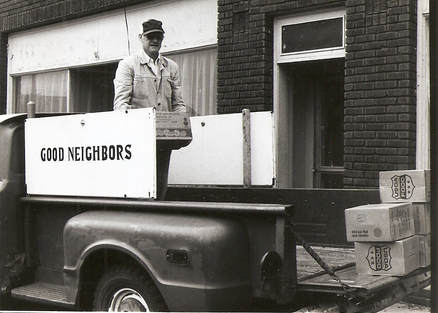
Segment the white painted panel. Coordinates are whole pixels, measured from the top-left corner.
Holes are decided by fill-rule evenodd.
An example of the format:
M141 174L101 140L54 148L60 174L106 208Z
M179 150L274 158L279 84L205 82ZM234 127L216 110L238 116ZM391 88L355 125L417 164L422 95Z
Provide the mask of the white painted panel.
M125 111L116 111L65 116L28 119L25 125L25 150L27 194L119 197L142 198L152 198L156 197L155 128L155 111L151 108ZM56 160L53 152L56 147Z
M118 59L128 54L127 38L123 10L119 10L99 15L56 24L10 35L8 39L9 49L8 53L9 63L9 74L24 72L39 71L101 62Z
M218 115L192 117L191 121L193 141L189 146L172 152L169 174L169 184L220 185L243 185L243 152L242 113ZM274 171L272 114L268 112L256 112L251 114L251 171L252 185L271 185Z
M270 112L252 112L251 117L251 185L272 185L274 176L274 139L273 118L273 114Z
M26 31L11 34L8 39L9 48L8 55L9 62L8 67L9 74L14 74L58 68L93 64L118 60L129 54L128 47L129 44L131 54L136 53L141 47L138 37L142 30L142 22L150 18L162 20L166 33L161 52L192 48L217 43L217 0L174 0L172 1L157 1L135 6L127 7L125 21L125 10L121 9L111 11L93 16L55 24Z
M169 173L169 184L222 184L239 185L243 183L243 151L242 147L243 143L242 130L242 114L217 115L191 117L192 134L193 138L191 143L187 147L172 152Z

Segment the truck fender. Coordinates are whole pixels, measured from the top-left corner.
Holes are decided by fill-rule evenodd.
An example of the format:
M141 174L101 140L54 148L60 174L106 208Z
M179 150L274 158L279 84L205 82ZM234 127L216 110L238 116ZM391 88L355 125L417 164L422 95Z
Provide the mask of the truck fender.
M238 219L204 215L148 212L104 211L88 211L72 217L64 226L64 278L68 301L77 302L82 266L94 252L106 249L113 249L126 254L145 270L156 285L170 310L204 310L214 306L217 310L219 303L227 303L223 298L232 297L232 303L241 305L250 301L251 285L249 270L249 239L245 226Z

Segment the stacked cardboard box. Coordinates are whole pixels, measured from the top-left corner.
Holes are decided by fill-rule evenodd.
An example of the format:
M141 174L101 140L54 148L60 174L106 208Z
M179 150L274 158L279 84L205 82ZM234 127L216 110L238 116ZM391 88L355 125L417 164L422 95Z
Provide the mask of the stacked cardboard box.
M356 267L357 272L372 275L380 275L403 276L418 268L430 265L430 170L408 170L402 171L381 172L379 176L380 195L382 203L362 206L347 209L345 213L347 240L355 243Z

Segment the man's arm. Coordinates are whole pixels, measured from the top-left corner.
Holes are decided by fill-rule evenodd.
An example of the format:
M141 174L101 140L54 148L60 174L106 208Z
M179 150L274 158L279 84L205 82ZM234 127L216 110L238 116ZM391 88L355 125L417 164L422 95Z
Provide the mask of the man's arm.
M182 91L181 80L178 66L176 66L176 70L173 77L171 77L172 97L171 95L172 111L175 112L186 112L186 107L183 100L182 95Z
M133 86L133 76L134 78L133 68L126 59L120 61L117 68L114 81L114 97L113 110L125 110L130 108L130 103L132 94Z

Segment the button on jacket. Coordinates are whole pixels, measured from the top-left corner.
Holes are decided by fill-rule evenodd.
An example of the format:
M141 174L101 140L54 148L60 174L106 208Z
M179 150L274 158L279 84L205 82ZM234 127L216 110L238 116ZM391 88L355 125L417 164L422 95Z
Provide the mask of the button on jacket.
M178 65L172 60L162 56L159 57L158 64L159 74L156 76L149 65L149 57L143 50L141 54L130 56L119 62L114 81L114 89L115 93L114 102L114 110L121 109L132 109L139 108L154 107L159 111L166 111L185 112L185 106L182 99L181 84Z

